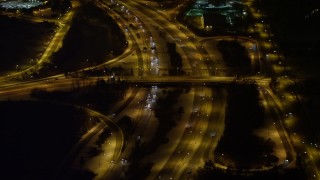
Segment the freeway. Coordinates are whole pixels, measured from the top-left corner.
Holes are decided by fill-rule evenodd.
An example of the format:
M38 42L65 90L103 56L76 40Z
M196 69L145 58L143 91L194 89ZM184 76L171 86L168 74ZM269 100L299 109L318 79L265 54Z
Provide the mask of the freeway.
M174 179L182 178L183 179L192 179L193 174L200 165L204 164L205 160L214 159L214 150L218 143L220 138L224 132L225 114L225 110L226 94L225 89L221 88L209 88L200 98L203 104L202 107L206 108L201 118L198 117L202 115L198 111L198 116L195 112L196 121L201 121L199 132L195 129L190 129L199 136L195 138L193 143L199 143L198 148L191 143L190 144L190 157L184 166L185 167L180 169L174 175ZM200 137L203 133L202 140Z
M191 162L192 158L200 147L203 139L205 135L208 136L207 130L209 118L209 114L211 114L212 106L211 101L207 102L204 100L209 96L210 98L212 91L208 88L201 88L196 88L193 106L193 110L191 115L186 128L180 140L176 140L178 143L176 147L169 157L168 161L166 163L161 170L157 173L156 177L159 177L167 179L171 178L175 179L180 178L181 174L188 172L184 169L188 166L194 165L193 169L197 168L199 164L198 163L201 158L196 156L196 161ZM170 137L170 139L174 139L174 137Z
M98 118L101 122L85 134L81 139L78 144L75 145L68 158L63 162L53 178L64 177L68 174L68 171L72 170L74 167L79 168L87 169L96 174L95 179L113 179L112 177L122 172L122 158L131 150L128 146L128 141L123 132L116 123L120 119L125 115L130 115L134 120L136 116L131 116L135 112L137 108L136 104L141 102L146 93L146 89L142 90L138 87L135 87L130 89L124 99L116 104L113 108L109 110L110 114L116 111L117 115L106 116L86 107L82 107L89 113L91 117ZM100 135L105 132L106 131L111 134L101 146L101 151L98 155L91 157L89 152L95 147ZM144 116L145 112L139 112L140 116ZM143 119L137 121L148 122ZM151 125L155 123L152 122Z
M202 60L204 59L201 54L198 50L199 49L192 40L191 31L188 35L184 31L180 30L183 29L182 25L177 27L178 22L171 22L165 17L161 14L149 8L146 8L144 4L133 1L127 2L121 2L131 9L133 13L140 17L140 19L151 19L157 26L162 28L161 30L166 33L166 37L168 37L170 41L176 42L177 41L181 48L182 52L182 58L185 59L184 62L189 62L191 69L191 75L201 75L203 76L208 74L207 70L203 69L204 66Z
M58 50L62 45L62 42L64 37L67 33L70 28L72 18L75 13L75 11L79 5L79 3L74 1L72 3L74 8L63 16L59 21L59 27L56 31L55 35L52 38L50 42L48 42L47 46L41 57L36 63L35 65L27 68L27 69L17 72L10 74L7 76L0 77L0 83L1 83L5 84L7 81L15 79L19 79L24 75L29 74L27 73L36 71L35 72L42 68L44 63L48 63L52 54Z
M85 151L89 149L99 136L107 127L113 136L109 140L107 148L103 148L103 154L107 154L110 156L105 157L102 163L100 161L101 156L98 156L99 167L95 167L92 171L96 173L98 178L100 178L101 171L105 172L112 168L113 165L106 166L105 163L111 160L118 160L120 154L123 147L124 139L123 133L119 126L109 118L102 114L89 108L79 107L86 110L90 116L90 117L94 117L100 119L100 123L90 130L84 135L82 137L78 143L76 144L57 169L51 178L54 179L59 179L64 178L72 168L69 167L78 167L81 160L85 155ZM92 169L92 163L91 166Z
M129 116L132 121L132 127L130 132L126 132L130 135L126 137L124 147L121 156L122 161L116 164L111 173L105 172L105 179L115 179L121 177L125 177L129 167L129 164L131 164L131 159L132 153L136 146L137 139L139 139L141 143L147 143L152 140L154 133L158 123L154 116L153 111L149 108L148 103L152 103L150 98L152 93L157 93L156 89L140 88L133 100L131 102L121 113L117 115L116 119L120 119L124 116Z
M151 8L137 1L121 1L130 15L121 14L110 8L110 4L106 5L96 0L96 4L112 15L126 34L129 45L124 54L110 61L92 68L93 69L107 66L132 59L137 60L137 72L134 76L120 77L123 81L141 86L161 85L192 84L199 86L192 90L194 94L192 98L192 103L185 106L193 110L186 119L187 127L172 135L171 139L176 139L175 147L168 152L167 156L162 156L163 161L157 164L148 178L153 179L157 177L180 178L188 179L190 169L193 173L196 168L195 164L200 164L206 159L213 159L213 152L223 131L225 101L226 95L223 90L209 89L205 84L225 84L237 81L251 80L267 89L271 78L252 74L243 78L238 78L230 76L225 76L220 72L218 77L215 71L211 71L203 62L204 59L210 59L210 53L206 52L201 41L197 41L194 35L186 27ZM130 101L119 107L123 111L116 112L117 116L111 120L115 122L124 115L129 114L134 118L135 130L132 137L126 142L124 151L120 153L119 143L113 150L114 156L108 156L116 162L103 169L104 173L100 172L98 178L106 179L115 177L120 173L124 172L123 167L119 160L130 156L136 138L143 133L143 140L147 142L152 139L152 129L156 128L156 122L151 110L145 107L145 103L148 99L148 94L155 93L144 88L137 88ZM73 89L75 80L88 84L93 83L100 78L108 79L108 76L81 78L72 78L57 74L57 76L36 80L9 84L5 82L0 88L0 100L28 98L30 93L35 87L51 91ZM189 75L183 76L159 76L156 66L152 68L148 59L152 57L159 58L160 62L160 68L165 69L169 68L164 50L164 40L179 43L178 51L182 54L185 71L191 70ZM286 129L282 122L283 110L276 101L274 96L269 95L273 92L260 90L270 110L270 114L276 122L276 126L285 147L287 155L292 165L295 159L295 153L290 139L286 133ZM68 26L62 26L49 45L40 63L46 61L49 56L60 47L62 38L68 30ZM259 71L263 70L262 63L257 61L261 59L260 50L252 52L255 62L260 64ZM153 53L144 51L145 46L149 48L152 41L157 42L157 50ZM72 11L63 18L66 23L70 20L73 15ZM242 38L255 44L259 47L259 43L249 38ZM158 31L165 32L165 40L158 35ZM123 142L119 136L115 142ZM135 28L142 26L142 30L136 31ZM160 31L153 29L156 27L160 27ZM134 57L130 57L132 53L136 53ZM253 70L255 74L259 70ZM141 35L140 39L137 32Z
M116 11L105 4L104 4L99 1L94 1L96 5L102 9L111 16L123 31L126 36L127 41L128 43L128 47L123 54L113 59L106 62L93 67L90 67L90 69L98 69L104 67L109 66L112 64L116 63L132 54L132 53L136 52L138 64L138 75L141 76L143 75L143 60L141 48L140 49L139 44L143 43L136 37L136 35L129 25L131 21L135 22L131 19L128 19L125 14L126 13ZM87 67L86 69L82 69L84 70L88 69Z
M202 157L200 165L201 164L203 164L206 160L210 159L214 159L214 151L217 146L220 139L223 134L225 125L225 113L227 94L225 90L225 89L216 88L211 90L213 91L211 99L208 96L208 99L212 101L213 105L209 120L207 135L204 137L202 147L199 148L197 153L199 154L198 156L194 156L194 158L201 157ZM187 168L191 170L191 167Z
M11 84L0 88L0 99L4 100L12 98L13 100L16 95L23 95L30 94L33 89L45 89L50 91L57 90L69 90L74 88L74 83L78 81L85 84L94 84L97 80L102 78L106 80L109 76L81 78L71 78L60 75L62 76L59 76L42 79L37 80ZM167 84L171 84L171 85L195 83L196 84L204 84L208 83L219 84L232 83L230 82L240 81L251 80L261 84L267 84L270 82L270 78L267 78L259 76L253 76L249 78L244 79L232 77L217 77L213 76L209 77L201 77L179 76L146 76L142 78L135 76L121 76L120 79L126 82L134 84L146 85Z
M260 88L260 95L261 93L263 97L266 102L267 105L271 116L274 121L274 123L280 136L281 140L282 143L285 148L286 152L286 160L287 160L291 163L283 163L283 166L287 166L292 165L290 166L295 166L296 158L296 153L294 148L289 137L288 136L287 132L285 129L285 125L284 127L282 118L284 117L283 112L283 111L275 101L272 96L271 96L269 91L263 88Z
M288 63L285 61L288 61L282 54L276 39L275 40L274 35L270 30L270 26L267 22L267 15L262 11L258 9L254 6L254 0L245 0L248 7L249 13L252 14L255 20L255 24L250 28L252 33L255 33L255 37L261 46L260 50L264 55L260 57L265 59L266 65L264 69L271 74L276 77L280 82L280 88L276 90L278 98L272 93L270 93L278 107L281 109L282 114L283 115L279 117L282 118L284 128L285 128L290 139L295 149L296 153L301 159L303 166L307 173L308 179L319 179L320 175L319 169L320 169L318 164L320 157L318 156L319 150L316 143L312 142L306 143L303 134L295 132L296 126L300 125L297 121L293 115L288 115L293 111L292 106L294 104L300 104L305 109L304 105L300 103L299 95L292 92L294 91L288 92L288 88L290 83L296 83L296 79L290 79L288 74L291 67L287 67ZM309 119L305 117L305 114L299 116L299 121L304 121ZM312 156L316 154L316 156Z

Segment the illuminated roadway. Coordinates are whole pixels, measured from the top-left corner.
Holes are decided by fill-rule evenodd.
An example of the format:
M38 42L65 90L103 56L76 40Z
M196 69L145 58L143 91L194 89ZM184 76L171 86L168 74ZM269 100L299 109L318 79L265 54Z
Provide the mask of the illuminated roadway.
M191 166L193 167L189 169L196 169L199 164L202 164L201 160L203 159L199 155L199 149L202 144L202 140L205 139L205 136L210 136L210 133L208 133L208 129L209 115L211 115L212 107L212 103L210 98L208 103L206 102L208 97L211 97L212 93L210 88L202 88L195 88L195 93L194 97L193 110L190 118L188 124L186 124L186 130L183 134L176 147L169 157L168 161L164 164L163 168L159 171L156 177L160 177L166 179L177 179L181 178L181 175L187 173L186 168ZM174 141L174 136L169 139ZM153 177L149 179L154 179Z
M178 22L172 22L168 21L167 17L165 17L161 14L156 12L149 8L146 8L144 4L138 3L134 1L130 1L128 2L123 2L128 8L132 10L134 14L142 19L149 19L149 21L153 21L157 26L161 28L162 31L166 32L166 36L172 41L175 41L180 47L182 51L182 58L185 60L182 62L188 62L192 72L190 73L193 75L199 75L203 76L208 75L208 73L203 63L204 58L201 53L199 53L197 44L194 43L195 39L193 39L194 35L189 32L184 32L187 31L184 26L177 26Z
M58 22L59 26L55 34L52 38L50 42L48 42L47 47L42 56L36 63L36 65L30 67L24 70L17 72L11 74L5 77L0 77L0 83L3 82L14 79L20 79L23 74L27 74L29 72L36 71L42 68L43 64L44 63L48 63L50 62L50 58L54 52L55 53L62 45L62 42L64 37L67 33L70 27L72 18L75 12L75 10L73 10L79 6L78 2L74 1L72 1L73 9L64 15L59 21L55 19L55 22ZM23 17L26 18L28 17Z
M181 26L176 26L177 22L172 24L164 17L158 13L147 8L142 4L134 1L130 1L125 3L127 7L131 10L136 10L132 12L141 19L146 19L150 18L161 27L164 27L164 31L174 40L178 39L179 42L176 42L181 46L182 45L183 54L185 54L186 58L190 64L192 69L192 76L204 76L209 74L207 72L203 73L202 70L209 70L203 65L202 61L205 55L202 56L202 53L197 53L200 48L199 45L192 46L196 43L190 41L189 39L192 39L193 35L186 33L188 30ZM172 157L178 159L171 159L166 163L169 163L168 166L164 165L164 169L159 170L160 177L163 174L169 178L177 178L181 177L182 172L185 171L183 166L184 162L192 161L192 155L198 159L198 154L200 153L200 149L189 152L185 152L188 150L188 146L178 145L180 149L187 150L182 153L178 150L172 153ZM200 120L200 122L195 124L195 131L199 131L200 135L196 135L199 139L200 142L203 137L202 133L208 134L206 128L202 130L197 128L203 124L208 124L208 119L209 113L211 116L210 110L206 109L204 111L208 111L203 120ZM160 78L152 78L151 82L161 82ZM260 60L260 54L258 54L252 59ZM283 140L283 141L287 142L287 138L280 134ZM185 137L184 135L179 142L183 144ZM187 138L185 142L195 142ZM142 82L147 82L148 80L144 79L138 81ZM175 171L175 164L180 169ZM286 150L289 152L293 151L292 148ZM179 82L183 81L182 78L179 78ZM166 81L174 81L172 77L171 79ZM228 79L232 81L235 79L234 78ZM192 77L191 77L188 82L191 82ZM205 105L201 107L204 108L207 106ZM261 63L259 62L261 71ZM287 158L291 161L291 157ZM195 94L195 101L197 96ZM173 155L177 153L180 155ZM196 54L198 57L193 56ZM199 145L203 143L199 142ZM216 77L215 81L218 79ZM203 54L206 54L205 51ZM259 52L259 50L255 52ZM196 125L201 124L198 126Z
M213 130L211 126L211 122L209 126L209 119L212 115L212 104L210 98L213 92L209 89L204 87L195 89L194 102L194 109L198 109L189 119L191 127L186 131L185 130L176 148L173 152L172 156L169 156L169 160L164 165L162 169L155 173L160 176L177 178L183 176L187 169L194 169L197 167L190 167L192 162L202 160L201 156L210 156L209 151L214 149L214 142L207 141L211 133L215 133L215 137L219 137L223 131L221 130ZM174 40L178 40L180 45L185 44L181 48L184 54L183 58L188 60L191 66L192 73L192 77L148 77L144 76L143 78L137 77L123 77L121 78L129 82L144 83L159 83L163 82L180 83L186 82L201 83L209 82L222 83L231 82L236 79L233 77L203 77L208 74L205 69L206 69L202 63L203 58L200 53L196 53L197 49L189 38L194 37L186 34L173 24L163 17L152 11L145 11L145 14L135 12L140 19L144 19L152 17L159 17L159 20L155 21L158 25L162 25L166 28L162 29ZM14 86L9 86L4 88L0 95L1 99L16 98L20 96L27 95L35 87L51 90L57 89L72 88L72 84L75 79L66 79L58 76L51 79L26 83L21 83L19 90ZM47 56L59 48L63 36L61 36L57 33L42 59L40 63L45 60ZM151 110L149 113L144 113L140 112L140 122L149 122ZM216 127L223 128L223 115L221 115L219 123ZM130 150L130 143L128 143L127 150L124 152L123 157L128 156L126 155ZM202 150L204 144L207 149L204 155L202 155ZM114 171L117 172L122 168L117 168L120 164L118 163ZM84 81L96 80L96 78L89 78ZM62 29L65 34L68 29ZM139 4L138 4L134 4L136 9ZM138 76L142 75L141 70ZM193 116L198 116L195 120ZM141 68L141 63L139 63L140 70ZM142 109L141 111L146 111L146 109ZM140 135L139 131L135 133ZM136 42L132 43L137 46ZM55 80L55 78L59 78L59 80ZM220 112L224 112L220 108ZM203 102L208 100L210 102ZM142 124L141 124L141 126L147 126ZM134 40L131 36L130 39ZM113 174L119 174L117 173L110 173ZM144 9L142 6L140 9ZM256 77L260 79L262 77ZM222 104L220 107L223 108ZM202 143L203 141L207 143Z
M85 134L81 138L78 142L69 153L64 160L56 170L51 178L58 179L62 178L65 173L70 169L68 169L72 164L74 168L75 167L79 166L80 159L86 155L86 151L94 144L96 140L99 136L103 132L105 128L108 128L112 134L110 138L108 138L108 147L103 149L103 154L108 154L108 156L104 156L103 162L99 161L99 165L95 167L92 171L100 175L99 171L107 172L113 168L114 164L108 162L112 161L110 160L115 160L119 159L124 143L124 138L123 133L119 126L113 121L109 118L102 114L89 108L81 107L83 109L92 117L99 119L100 123L99 123ZM102 179L98 175L97 178ZM102 157L97 157L100 158Z
M152 33L150 24L155 24L163 29L169 39L177 42L182 50L183 62L188 63L191 68L190 76L147 76L153 74L149 72L142 72L150 66L143 56L150 57L143 54L141 43L147 43L137 37L136 33L131 29L126 35L130 40L128 49L116 60L96 67L97 68L109 65L129 56L133 52L137 52L138 68L138 76L120 78L130 83L136 83L136 85L169 83L173 84L182 83L192 83L203 86L194 88L193 106L186 129L180 134L176 148L171 151L171 154L161 168L150 174L150 179L160 176L170 178L188 178L188 170L195 171L193 164L200 164L207 159L213 159L212 153L223 131L224 125L224 116L225 100L226 93L222 90L215 90L205 87L206 83L222 84L242 80L234 77L226 77L208 76L210 73L209 69L203 62L204 58L209 58L199 42L195 41L194 36L190 31L183 26L176 26L177 22L170 21L164 16L151 9L145 8L145 5L133 1L125 2L127 8L139 19L143 20L146 33ZM75 80L90 82L95 82L99 77L82 79L72 78L66 78L62 75L58 75L54 77L32 81L2 85L0 92L0 100L27 98L34 87L41 88L51 91L56 90L67 90L71 88ZM129 156L136 137L141 134L145 134L145 137L152 138L152 132L142 132L155 123L147 123L154 120L154 118L151 111L144 107L145 104L139 103L146 100L148 92L146 89L139 89L134 97L117 118L121 117L122 114L134 114L136 118L134 122L137 128L131 140L127 142L124 153L116 155L116 159L125 158ZM273 118L278 121L277 128L286 149L288 157L290 161L294 158L294 154L291 143L283 127L281 117L282 113L275 101L268 92L261 91L269 106L276 109L272 112ZM69 27L62 25L62 26L52 40L39 63L45 62L47 57L58 49L61 45L62 38L67 31ZM116 176L121 170L121 164L118 163L105 170L103 176L108 177ZM260 76L250 76L249 78L255 81L264 88L267 88L271 78L267 78ZM65 22L70 20L73 14L73 10L64 17ZM125 142L121 138L117 138L117 143ZM120 152L119 145L113 153ZM129 28L130 26L122 20ZM114 173L109 173L110 169ZM154 35L156 43L157 38ZM146 138L145 141L151 140Z

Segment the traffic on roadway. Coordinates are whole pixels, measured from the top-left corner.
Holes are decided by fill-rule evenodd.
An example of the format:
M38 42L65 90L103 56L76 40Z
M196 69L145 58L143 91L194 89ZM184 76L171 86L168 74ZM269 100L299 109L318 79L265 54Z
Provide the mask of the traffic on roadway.
M286 107L293 102L293 94L286 95L286 99L278 96L270 87L271 81L276 77L280 82L285 95L285 87L293 82L284 74L286 71L279 61L282 56L274 47L271 33L268 25L262 20L263 16L252 4L253 0L243 0L256 22L249 30L259 35L257 37L238 35L207 37L201 37L194 33L190 28L178 21L175 17L177 12L159 8L157 4L150 1L138 0L94 0L93 3L111 17L121 29L126 37L127 49L120 55L102 63L65 74L61 74L39 79L20 81L19 77L23 73L40 70L53 54L63 47L63 40L70 28L72 19L80 2L72 1L73 8L59 19L52 21L59 24L55 34L47 45L40 60L34 66L0 78L0 100L35 100L30 94L36 90L41 90L49 92L62 91L71 91L77 82L85 84L94 84L100 80L113 84L128 84L129 88L120 102L115 103L107 113L102 113L90 106L80 107L76 103L74 106L84 109L89 115L99 118L99 123L82 136L80 140L52 175L57 178L62 177L72 167L87 169L95 174L94 179L108 179L127 178L136 167L139 171L139 163L148 165L145 179L193 179L197 171L206 161L215 159L215 150L224 132L227 115L228 97L226 86L235 83L254 83L258 88L259 96L265 113L266 125L257 134L264 138L271 138L275 143L274 155L280 160L272 166L266 167L262 166L249 169L247 171L267 171L276 166L286 169L296 167L298 155L305 154L306 161L310 162L307 170L311 177L316 178L320 176L318 161L320 157L318 151L302 141L296 133L291 131L287 123L292 114L288 114ZM250 62L250 72L246 74L238 74L224 62L223 57L217 49L217 43L222 40L239 42L247 51ZM154 139L160 134L157 130L164 126L159 114L160 104L171 99L175 100L170 108L181 114L171 117L176 124L165 130L165 143L156 143ZM120 65L132 70L132 76L122 75L113 75L87 76L86 71L102 70L106 67L116 67ZM170 75L171 63L167 47L169 43L174 43L182 61L182 67L174 67L174 75ZM87 157L87 152L94 147L96 142L103 133L109 133L100 151L95 157ZM130 131L121 126L122 117L130 117ZM230 169L228 165L215 162L215 167L225 170ZM183 91L171 97L170 94L179 90ZM151 150L146 145L153 144L155 148ZM119 80L110 83L115 77Z

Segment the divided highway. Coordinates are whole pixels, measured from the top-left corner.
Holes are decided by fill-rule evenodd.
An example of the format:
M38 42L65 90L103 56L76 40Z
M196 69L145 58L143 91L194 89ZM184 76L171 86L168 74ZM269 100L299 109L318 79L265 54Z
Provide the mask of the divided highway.
M116 136L112 141L116 144L113 148L105 163L106 166L96 171L97 175L96 179L114 179L125 172L123 159L130 157L136 139L142 137L145 142L152 141L153 131L157 126L157 121L152 110L148 108L148 102L156 99L150 98L158 93L157 85L168 85L191 84L196 85L191 88L192 95L189 101L193 103L183 105L192 111L185 112L183 123L178 125L169 138L175 145L170 149L160 147L159 151L165 152L163 157L159 156L159 160L152 169L147 179L163 178L168 179L188 179L205 160L214 158L213 152L220 138L223 134L226 102L227 95L224 89L208 87L207 84L226 84L238 81L254 81L262 88L260 92L269 109L286 152L286 157L291 164L283 164L283 168L294 164L296 154L290 139L282 122L283 110L277 103L269 88L270 78L257 73L264 70L260 61L261 55L259 49L252 53L254 64L259 64L259 68L255 69L250 76L243 77L221 76L216 76L216 72L206 65L203 60L212 58L202 45L206 38L199 42L191 31L176 21L167 17L149 6L134 0L129 1L119 1L119 6L124 6L124 15L110 7L116 6L109 1L95 1L96 5L103 9L115 19L126 35L128 42L128 48L121 56L102 64L89 68L96 69L121 63L127 60L133 62L135 71L134 76L121 76L120 79L126 83L130 83L136 86L127 98L113 109L114 117L106 116L89 109L86 110L101 119L101 124L77 145L84 148L93 137L98 135L104 127L110 127L112 132L115 132ZM0 100L7 100L30 99L30 93L35 87L49 91L73 89L74 81L82 81L88 84L93 83L102 78L107 80L108 76L80 78L65 77L64 75L57 75L52 77L24 82L13 82L7 77L1 78L0 91ZM187 76L163 76L159 74L160 70L165 71L170 67L165 50L165 41L176 42L183 59L184 66ZM70 27L66 24L61 27L49 45L43 57L39 62L41 68L41 63L47 60L47 57L58 49L65 34ZM131 137L125 141L123 133L116 123L123 115L131 115L135 129ZM63 19L66 23L70 21L74 12L70 11ZM238 38L252 43L259 47L258 42L248 38ZM159 32L165 33L164 38L159 36ZM152 52L153 42L157 48ZM144 88L151 85L152 89ZM231 37L217 37L226 39ZM155 67L151 62L156 62ZM141 28L137 32L136 28Z

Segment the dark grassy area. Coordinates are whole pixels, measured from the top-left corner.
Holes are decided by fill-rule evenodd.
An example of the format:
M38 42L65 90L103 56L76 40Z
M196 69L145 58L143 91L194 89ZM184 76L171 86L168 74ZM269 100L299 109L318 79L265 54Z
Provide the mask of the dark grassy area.
M228 94L225 124L225 129L216 149L215 150L215 161L230 167L238 169L259 168L262 166L270 166L278 161L278 158L272 155L275 144L271 139L267 139L261 138L253 134L254 130L262 126L264 122L264 112L261 106L258 91L256 85L252 84L237 84L233 83L227 88Z
M36 59L39 59L45 47L44 44L50 40L56 26L50 23L35 23L23 20L22 19L10 18L6 16L0 16L0 52L1 54L0 75L4 75L8 71L16 71L16 65L19 65L18 71L24 65L29 65L34 63ZM31 61L33 58L34 62Z
M64 105L52 103L36 101L8 101L4 102L0 102L1 116L0 122L1 122L0 130L1 134L1 155L2 153L1 163L3 164L0 179L14 179L39 180L48 179L56 169L70 149L77 141L82 133L90 127L89 117L83 110Z
M121 30L113 20L103 11L91 3L87 3L79 8L79 10L72 21L71 27L63 42L63 47L52 56L52 63L46 65L42 72L40 72L39 76L45 76L60 73L65 73L100 64L122 53L127 47L125 36Z
M218 50L222 53L223 59L227 66L231 68L232 68L232 72L229 72L233 75L237 75L236 74L240 75L244 75L250 73L251 66L251 62L248 53L247 49L238 42L236 40L232 41L222 40L218 42L217 46Z
M219 51L222 53L223 57L224 60L227 66L234 67L250 67L250 58L248 57L248 53L246 48L236 41L232 41L222 40L223 41L219 41L217 45Z

